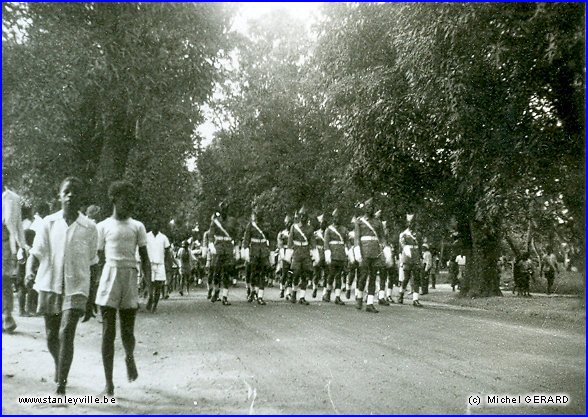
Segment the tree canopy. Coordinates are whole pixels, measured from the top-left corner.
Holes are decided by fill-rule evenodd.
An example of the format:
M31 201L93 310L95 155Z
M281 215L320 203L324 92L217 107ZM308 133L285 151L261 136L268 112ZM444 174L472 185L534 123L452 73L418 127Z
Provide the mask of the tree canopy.
M47 199L57 179L76 171L88 183L88 201L104 203L105 188L112 179L129 178L142 191L137 215L148 222L173 218L183 224L206 224L220 201L228 202L233 216L245 218L254 206L263 209L275 235L284 217L304 205L316 216L341 207L349 220L358 201L374 196L395 235L402 229L407 211L416 213L421 234L432 241L451 243L469 256L471 269L462 291L471 295L499 295L496 261L506 237L524 240L530 229L539 247L566 240L584 254L585 5L578 3L327 3L314 27L276 10L250 22L246 33L230 31L233 8L209 3L18 4L3 2L3 176L32 199ZM212 144L204 147L194 128L203 121L202 105L206 104L221 122ZM191 157L196 160L194 172L186 164Z

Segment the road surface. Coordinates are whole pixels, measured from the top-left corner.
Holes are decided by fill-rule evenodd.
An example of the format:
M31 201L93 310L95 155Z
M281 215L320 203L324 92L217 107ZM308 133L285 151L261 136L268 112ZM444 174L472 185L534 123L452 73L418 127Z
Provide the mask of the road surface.
M246 303L244 288L231 289L232 307L206 301L203 289L194 290L188 298L176 296L161 302L158 313L140 312L137 321L137 364L140 376L134 384L126 381L123 351L118 334L115 362L116 405L71 405L67 407L18 404L17 397L25 395L45 395L54 393L52 361L46 348L42 318L16 318L19 326L15 335L3 335L2 354L2 413L63 414L403 414L576 414L585 413L586 384L585 361L585 327L570 329L511 320L491 312L423 301L424 308L418 309L409 304L381 307L379 315L357 311L351 303L341 306L310 299L311 306L293 305L278 299L278 289L266 290L267 307ZM104 383L100 351L101 325L94 320L78 326L75 354L68 385L68 395L100 394ZM570 400L566 406L469 406L468 397L477 394L484 401L486 395L522 395L531 393L566 394Z

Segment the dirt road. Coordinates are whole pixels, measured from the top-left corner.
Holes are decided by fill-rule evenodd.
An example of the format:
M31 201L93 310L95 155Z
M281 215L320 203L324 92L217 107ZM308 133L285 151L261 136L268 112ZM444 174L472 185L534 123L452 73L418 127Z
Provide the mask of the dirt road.
M140 312L137 322L137 363L141 377L133 384L126 382L122 347L118 338L115 361L116 405L71 405L65 408L18 404L17 397L23 395L45 395L53 393L53 366L45 345L43 320L39 318L17 318L19 326L15 335L2 335L2 412L13 414L91 413L96 414L406 414L437 413L474 414L585 413L586 384L585 361L585 327L566 330L510 320L485 311L424 302L426 308L418 309L410 305L382 307L377 315L357 311L351 303L343 307L311 299L311 306L292 305L278 299L278 290L267 290L267 307L246 303L243 288L231 289L232 306L212 305L201 289L187 297L174 296L160 303L158 314ZM94 320L78 326L75 356L69 380L69 395L99 394L104 383L100 352L101 325ZM567 406L468 406L468 395L519 394L529 393L567 394L570 400Z

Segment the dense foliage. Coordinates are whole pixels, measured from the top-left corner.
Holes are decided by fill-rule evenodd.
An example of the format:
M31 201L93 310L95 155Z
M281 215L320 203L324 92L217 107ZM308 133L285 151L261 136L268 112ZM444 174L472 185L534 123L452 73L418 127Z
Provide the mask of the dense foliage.
M203 230L220 201L228 201L231 214L243 223L253 207L261 207L274 237L286 216L304 204L316 216L340 206L350 220L355 203L374 195L393 237L403 228L406 211L416 212L420 233L447 255L460 251L468 255L470 270L461 291L471 295L499 295L496 257L508 250L505 238L522 246L531 241L537 253L563 241L580 253L578 268L584 269L585 6L581 3L325 3L320 19L314 27L277 11L249 22L248 34L228 32L230 10L216 4L93 4L3 4L3 179L11 181L29 198L46 199L52 195L56 180L71 172L79 173L89 185L89 200L102 201L106 184L114 178L129 177L142 191L138 216L147 221L175 218L180 235L198 221ZM214 111L220 127L211 145L204 147L192 131L202 120L201 104L205 103ZM194 156L197 169L191 173L185 162Z

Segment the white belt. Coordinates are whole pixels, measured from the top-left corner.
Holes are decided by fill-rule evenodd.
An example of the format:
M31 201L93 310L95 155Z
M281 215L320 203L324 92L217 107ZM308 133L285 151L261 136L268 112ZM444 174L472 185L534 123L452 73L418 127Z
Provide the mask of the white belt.
M293 244L296 246L307 246L308 244L307 242L295 241L293 241Z
M266 239L251 238L251 242L254 243L266 243Z
M362 236L361 239L361 241L378 241L378 238L375 236Z
M232 241L232 238L230 237L219 236L215 236L215 240L220 241Z
M329 241L329 244L332 245L341 245L345 243L341 241L340 241Z

